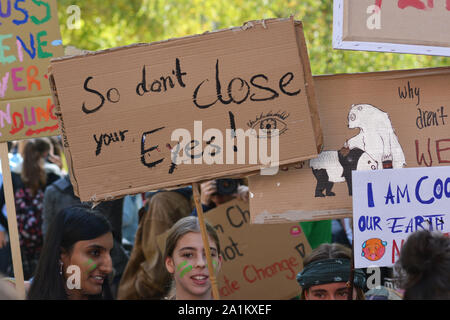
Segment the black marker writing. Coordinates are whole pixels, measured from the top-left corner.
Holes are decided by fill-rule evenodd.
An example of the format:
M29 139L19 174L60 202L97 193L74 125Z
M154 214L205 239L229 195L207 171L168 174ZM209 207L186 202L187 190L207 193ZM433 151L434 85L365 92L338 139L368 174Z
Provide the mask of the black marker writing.
M404 86L404 88L398 87L398 92L400 100L401 99L405 99L409 98L410 99L414 99L416 96L417 98L417 104L415 105L419 105L420 103L420 88L415 88L411 87L411 85L409 81L408 80L407 86Z
M90 76L91 77L87 77L84 83L84 89L88 92L92 93L96 95L100 98L100 102L99 103L96 107L92 108L85 107L87 103L83 102L82 107L82 111L87 114L89 114L93 113L97 111L104 106L105 102L107 98L108 101L112 103L116 103L120 101L120 93L118 89L116 88L110 88L106 93L106 98L105 98L103 94L96 90L89 87L88 86L89 82L94 78Z
M93 136L94 139L97 144L96 150L95 153L97 157L101 152L102 147L103 145L108 146L110 143L115 142L123 142L125 139L125 134L130 130L121 130L123 131L119 131L119 133L115 132L108 134L100 134L99 138L95 133Z
M145 64L142 69L142 80L136 87L136 94L142 97L145 93L152 92L166 92L170 88L175 88L175 83L171 76L162 76L158 79L154 79L149 85L148 83L146 67ZM175 68L172 73L176 78L176 80L181 87L185 87L186 85L183 80L183 76L187 76L187 73L182 71L180 61L177 57L175 63Z
M158 160L150 163L146 161L145 157L147 154L149 158L150 156L150 152L158 148L158 145L154 146L151 147L146 149L145 146L146 142L146 138L147 136L165 128L166 127L161 127L159 128L145 132L142 134L141 147L141 161L143 165L149 168L151 168L162 162L164 158Z
M222 83L220 77L220 68L219 59L216 59L214 80L215 78L215 93L216 99L213 101L204 101L212 95L204 92L208 89L204 87L210 80L206 79L199 83L196 87L193 94L193 102L195 106L201 109L205 109L214 105L218 102L227 105L233 102L240 105L249 99L252 101L265 101L272 100L280 96L279 94L275 89L260 83L258 79L263 79L266 83L270 81L267 76L263 74L258 74L251 77L249 83L244 79L237 77L232 78L228 83L226 93L229 97L225 97L222 87ZM293 91L292 88L288 89L288 87L294 78L294 74L292 72L288 72L279 79L278 86L282 94L293 96L300 94L301 89ZM266 95L268 91L271 95ZM263 90L263 94L259 92ZM202 92L204 97L202 100ZM259 94L257 95L254 91L255 91Z
M230 122L231 132L231 136L233 140L236 136L236 130L235 119L234 114L230 111L229 112ZM233 148L234 152L237 152L238 150L236 145L234 145Z

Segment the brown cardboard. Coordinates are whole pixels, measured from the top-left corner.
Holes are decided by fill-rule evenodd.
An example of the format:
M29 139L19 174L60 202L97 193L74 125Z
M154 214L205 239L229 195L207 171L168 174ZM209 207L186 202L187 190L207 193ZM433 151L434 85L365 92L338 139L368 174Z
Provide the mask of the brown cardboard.
M342 148L348 140L356 136L364 138L366 155L371 154L375 158L384 151L380 142L374 142L371 125L376 128L381 128L384 124L378 114L367 119L362 125L367 134L363 136L358 128L349 129L349 115L353 104L370 104L387 113L394 133L400 145L405 161L403 161L398 147L392 147L392 168L402 167L401 162L406 162L405 167L444 166L450 164L450 104L450 67L439 68L321 76L314 77L316 91L324 138L324 151L332 151L336 152ZM316 188L319 180L315 178L311 165L315 159L300 164L295 167L290 166L274 176L261 176L257 175L249 177L250 199L250 208L253 223L275 223L347 217L352 216L352 201L345 179L341 177L342 182L335 182L330 191L336 194L326 196L326 190L321 190L322 197L316 197ZM389 162L380 159L379 169L389 167ZM357 139L351 139L352 147L356 146ZM335 162L335 168L339 168L340 162ZM385 138L381 132L379 138ZM327 173L333 174L331 168ZM372 170L366 166L364 170Z
M319 114L318 112L317 101L314 88L314 82L309 61L308 51L306 45L306 41L304 35L302 23L299 21L295 21L295 27L297 40L297 44L299 47L299 54L301 59L304 77L305 79L305 90L306 90L310 114L314 132L314 136L316 140L317 152L319 154L323 147L323 136Z
M0 141L16 140L41 136L47 136L59 134L57 118L53 115L53 105L50 94L47 71L50 59L63 55L63 50L57 13L56 0L49 1L26 1L14 4L12 0L2 3L1 34L0 49L1 53L0 64L0 130L1 134Z
M3 141L27 139L32 138L50 136L59 134L59 128L53 102L51 96L41 96L32 98L18 99L7 101L0 101L0 139Z
M435 1L419 0L408 1L400 0L344 0L343 41L356 41L386 43L420 45L443 47L450 47L450 34L445 31L450 29L450 4L446 1ZM381 10L380 14L381 22L380 28L369 29L367 26L367 21L373 13L367 14L368 7L375 4L380 5ZM404 7L409 2L411 5Z
M217 277L221 300L261 300L276 299L285 300L290 299L300 294L300 288L296 280L296 276L303 268L303 258L311 252L311 248L298 223L292 223L265 225L258 225L250 224L250 216L248 203L238 200L233 200L205 213L206 220L215 228L218 233L223 261L221 269ZM158 238L158 244L163 253L167 232Z
M259 170L263 165L249 163L249 144L247 139L245 164L226 164L226 129L230 129L233 115L236 129L246 130L259 123L262 118L278 117L287 130L280 130L280 165L317 157L317 146L320 142L320 128L312 121L318 117L310 112L315 108L311 79L309 64L300 25L289 18L247 22L243 27L227 29L199 35L147 44L139 44L71 57L55 59L51 62L51 75L52 91L58 113L73 186L76 193L82 201L99 201L160 188L171 187L223 176L236 175ZM223 135L223 164L174 164L170 149L178 146L177 141L186 144L182 139L173 141L170 134L180 127L189 131L192 139L196 139L193 121L202 121L202 132L212 128L218 129ZM229 97L226 89L233 78L232 91L234 102L222 103L219 97L226 102ZM256 76L254 83L276 89L277 94L251 85L250 79ZM244 78L251 91L246 95L246 84L236 77ZM216 69L221 86L217 88ZM251 101L270 97L274 99L263 101ZM283 93L279 87L281 82L287 93ZM208 141L202 140L203 151ZM105 103L99 107L103 98ZM205 107L215 101L214 105Z

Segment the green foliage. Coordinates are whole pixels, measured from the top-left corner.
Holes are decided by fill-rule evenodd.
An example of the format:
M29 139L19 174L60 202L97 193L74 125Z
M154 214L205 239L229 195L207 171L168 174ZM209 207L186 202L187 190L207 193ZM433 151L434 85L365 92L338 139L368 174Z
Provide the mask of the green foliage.
M69 15L66 11L69 6L74 4L74 0L58 0L58 9L63 43L87 50L97 50L143 42L150 42L201 33L241 25L246 21L270 18L288 17L293 14L295 19L303 21L306 40L313 74L349 73L444 66L449 65L450 58L415 55L336 50L332 49L332 27L333 19L332 1L302 0L116 0L109 1L101 0L77 0L76 5L80 6L82 23L80 29L69 29L66 24Z

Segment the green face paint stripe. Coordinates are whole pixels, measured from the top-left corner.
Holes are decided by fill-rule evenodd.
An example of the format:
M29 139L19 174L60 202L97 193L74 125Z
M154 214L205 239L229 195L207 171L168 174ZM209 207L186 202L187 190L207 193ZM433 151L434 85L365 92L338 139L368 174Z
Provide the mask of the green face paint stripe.
M181 278L184 277L185 274L193 269L193 267L194 266L190 265L188 266L184 269L181 271L180 276Z
M184 261L177 266L177 271L180 271L181 268L185 266L188 262L189 261Z
M88 273L95 269L96 267L96 265L92 259L89 259L85 264L86 266L93 265L91 266L90 266L87 272Z

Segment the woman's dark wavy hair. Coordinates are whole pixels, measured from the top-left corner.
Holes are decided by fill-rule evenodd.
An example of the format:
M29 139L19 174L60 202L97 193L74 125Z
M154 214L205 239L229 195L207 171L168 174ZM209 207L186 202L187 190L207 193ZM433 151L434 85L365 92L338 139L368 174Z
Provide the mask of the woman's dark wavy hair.
M401 280L401 287L405 290L403 300L425 300L429 299L450 300L450 238L437 231L431 232L427 230L421 230L410 235L401 250L399 259L395 265L395 269L400 274Z
M77 205L63 209L55 216L50 225L44 243L39 261L27 298L30 300L68 300L65 288L65 281L64 276L60 274L60 267L59 263L61 254L61 248L70 253L76 242L81 241L94 239L112 231L112 228L108 220L101 214L82 205ZM89 299L112 299L112 296L108 281L104 281L102 294L95 296L90 296Z

